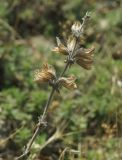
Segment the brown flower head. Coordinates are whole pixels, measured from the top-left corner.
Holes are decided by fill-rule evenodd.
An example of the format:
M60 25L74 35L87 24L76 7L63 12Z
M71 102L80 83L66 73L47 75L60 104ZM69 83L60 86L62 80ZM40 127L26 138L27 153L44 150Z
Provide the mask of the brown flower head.
M52 67L52 66L47 65L49 64L45 64L43 65L41 70L37 70L35 73L34 80L35 81L39 83L43 83L48 82L51 80L55 79L56 75L55 71Z
M82 26L80 22L78 21L74 23L71 28L73 34L77 37L79 37L81 33L81 30Z
M74 58L77 64L78 64L82 67L88 70L92 68L91 67L93 63L93 52L95 48L93 47L89 48L91 49L87 49L81 48L79 49L74 56Z
M67 42L67 46L63 45L58 37L56 37L57 43L57 47L55 47L52 51L60 53L64 55L68 55L70 51L71 52L72 52L74 48L76 42L76 38L74 37L69 37L69 38Z
M57 46L59 47L55 47L52 51L60 53L64 55L68 55L68 51L66 47L63 45L58 37L56 37L57 42Z
M67 44L67 48L69 52L72 52L74 49L76 42L76 38L72 36L71 35L68 39Z
M76 37L80 37L84 30L84 28L88 19L90 18L90 16L89 12L86 12L85 16L82 18L82 24L78 21L77 21L73 24L71 28L72 32Z
M76 89L77 87L77 85L75 83L76 78L73 76L71 76L67 78L65 77L61 77L59 80L59 85L64 87L68 89Z

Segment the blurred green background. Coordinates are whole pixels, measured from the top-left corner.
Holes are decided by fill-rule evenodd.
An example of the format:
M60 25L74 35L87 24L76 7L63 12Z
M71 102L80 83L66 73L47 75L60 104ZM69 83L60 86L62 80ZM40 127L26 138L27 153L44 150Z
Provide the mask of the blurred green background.
M26 144L33 133L36 124L38 120L38 116L42 113L51 88L46 85L39 86L33 82L34 70L40 67L44 62L48 62L54 66L59 75L64 65L64 57L55 53L50 52L55 45L56 47L55 37L58 36L65 39L70 32L70 28L74 21L78 20L82 21L82 18L87 11L91 11L91 19L87 26L82 44L85 48L95 45L95 56L93 68L89 72L76 65L69 69L66 75L74 74L77 78L78 89L73 91L69 91L62 89L60 94L55 94L48 112L48 120L47 128L43 129L33 145L30 160L58 160L61 153L66 147L80 151L78 155L72 155L70 152L65 154L64 160L122 160L122 83L122 8L119 0L34 0L0 0L0 160L12 160L22 152L22 149ZM58 130L60 134L50 144L45 145L49 138Z

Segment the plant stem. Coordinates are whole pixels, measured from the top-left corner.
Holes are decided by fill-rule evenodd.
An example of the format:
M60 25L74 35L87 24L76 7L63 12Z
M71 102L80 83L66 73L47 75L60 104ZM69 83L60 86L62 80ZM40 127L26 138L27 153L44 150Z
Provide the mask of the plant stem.
M29 154L31 147L33 143L39 132L41 127L45 125L45 119L46 113L52 99L53 95L55 91L55 88L52 88L52 90L50 94L49 98L44 109L43 115L41 116L40 117L37 126L36 124L36 129L33 135L29 141L26 148L24 152L20 157L16 158L16 160L18 160L25 157L28 153Z
M42 117L40 114L40 117L37 126L36 124L36 129L33 135L29 141L26 148L24 152L21 156L17 157L16 160L19 160L26 157L27 156L28 157L31 147L39 132L42 126L44 126L46 124L45 121L46 114L49 106L51 102L53 96L56 89L57 88L52 88L52 90L50 94L49 98L43 112ZM62 73L60 77L64 75L69 65L69 62L67 62Z
M42 116L40 115L38 123L36 126L36 129L34 133L28 143L26 148L24 152L21 156L17 157L16 160L25 159L26 157L28 158L30 151L31 147L39 132L42 126L45 126L46 124L45 120L47 111L49 107L54 94L56 90L56 88L54 87L52 87L52 90L49 97L43 112ZM59 81L59 78L63 76L67 70L70 65L71 65L70 61L67 61L67 62L61 74L58 79ZM77 37L76 42L74 48L71 53L70 52L69 58L72 58L72 56L76 48L78 39Z
M68 61L65 66L64 70L63 71L58 79L64 75L69 66L69 61Z

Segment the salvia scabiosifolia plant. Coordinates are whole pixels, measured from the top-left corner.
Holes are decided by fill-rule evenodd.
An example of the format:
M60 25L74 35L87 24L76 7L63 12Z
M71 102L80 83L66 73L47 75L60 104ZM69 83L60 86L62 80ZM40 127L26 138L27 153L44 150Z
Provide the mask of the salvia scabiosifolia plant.
M59 77L57 75L55 69L50 65L46 63L47 64L43 64L42 68L40 69L35 72L34 81L39 84L49 84L52 88L51 92L44 109L43 114L40 115L36 128L32 136L24 150L24 153L16 159L18 159L16 160L26 158L28 157L30 153L31 147L36 138L37 137L40 130L43 126L46 126L46 118L48 109L52 99L55 92L60 92L60 90L63 86L64 87L68 89L76 89L77 87L76 82L75 84L76 77L72 75L67 77L65 77L65 74L68 69L75 64L77 64L83 68L89 70L91 69L93 62L94 49L93 45L91 48L85 48L81 47L80 42L81 38L83 37L85 28L88 21L90 17L90 13L89 15L88 11L82 19L82 24L80 21L76 21L71 27L71 35L68 37L66 42L64 43L63 44L59 38L60 37L56 37L57 45L52 51L58 53L66 57L65 61L65 65L63 70Z

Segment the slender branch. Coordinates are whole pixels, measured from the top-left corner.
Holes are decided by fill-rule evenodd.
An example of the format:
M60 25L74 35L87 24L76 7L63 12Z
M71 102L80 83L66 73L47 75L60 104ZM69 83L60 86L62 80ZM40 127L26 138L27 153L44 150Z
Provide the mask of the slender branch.
M52 90L50 94L50 96L46 105L44 109L44 111L41 119L45 119L45 116L46 114L51 101L54 93L55 92L55 88L52 88Z

